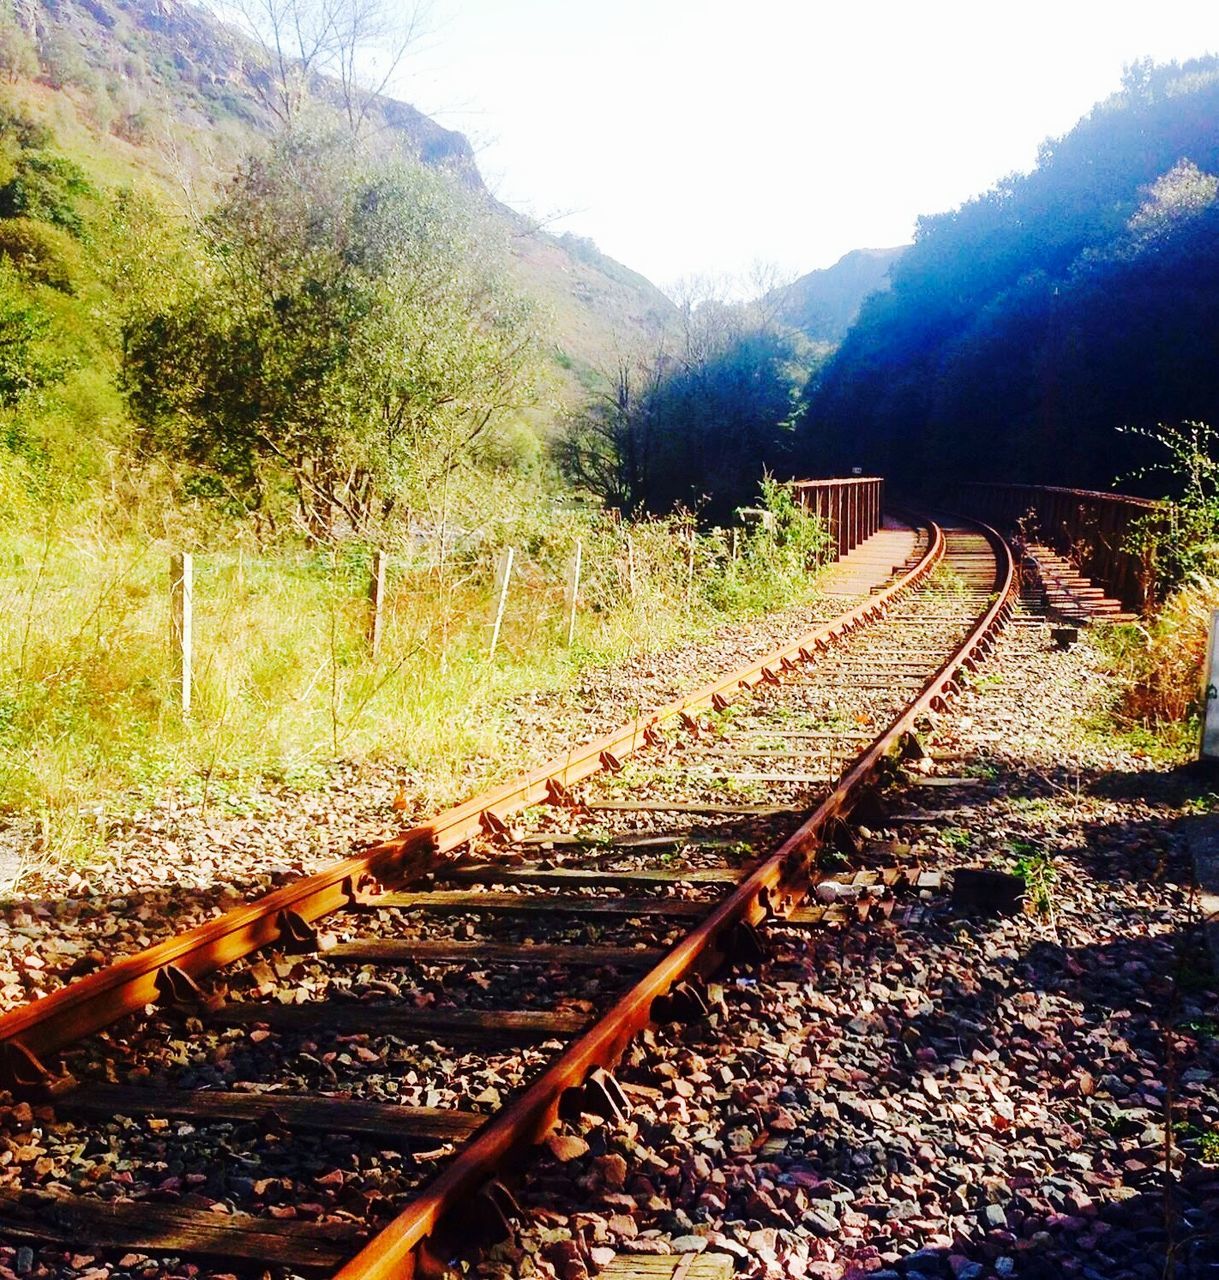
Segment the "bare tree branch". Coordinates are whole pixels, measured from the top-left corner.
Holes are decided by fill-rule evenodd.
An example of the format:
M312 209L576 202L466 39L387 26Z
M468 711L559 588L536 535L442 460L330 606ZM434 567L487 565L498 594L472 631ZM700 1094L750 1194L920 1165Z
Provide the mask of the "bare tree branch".
M233 21L262 51L268 83L254 85L265 108L282 125L291 124L311 97L332 98L345 117L354 136L360 134L373 107L391 83L411 47L426 33L430 12L429 0L399 5L393 0L205 0L211 11L223 21Z

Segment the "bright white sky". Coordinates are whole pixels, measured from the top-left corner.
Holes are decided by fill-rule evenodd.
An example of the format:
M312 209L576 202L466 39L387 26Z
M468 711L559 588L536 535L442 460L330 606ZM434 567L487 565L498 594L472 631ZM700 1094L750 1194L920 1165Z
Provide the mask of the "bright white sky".
M1040 141L1061 133L1118 86L1124 64L1148 54L1160 62L1219 51L1219 5L1212 0L1029 0L1000 4L990 0L434 0L429 35L412 53L394 92L472 138L484 176L499 199L541 217L561 216L550 227L593 237L605 251L666 287L689 275L742 276L758 261L793 275L829 264L851 248L908 242L918 215L953 207L1006 174L1031 167Z

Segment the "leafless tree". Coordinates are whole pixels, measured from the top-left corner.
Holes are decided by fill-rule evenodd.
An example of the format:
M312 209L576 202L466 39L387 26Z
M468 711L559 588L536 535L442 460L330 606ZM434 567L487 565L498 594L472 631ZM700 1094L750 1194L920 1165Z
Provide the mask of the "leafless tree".
M233 21L262 49L268 78L260 90L264 106L284 125L296 118L306 101L329 81L354 135L361 132L377 99L385 91L412 46L426 31L429 9L428 0L400 3L396 0L208 0L212 11L224 20Z
M554 444L556 461L576 486L600 498L605 504L630 516L638 512L646 495L652 456L652 415L649 401L663 379L668 358L662 342L650 357L632 357L619 353L616 370L602 374L606 389L576 414Z
M783 269L778 264L760 259L755 259L747 273L745 281L750 308L757 323L764 329L769 329L779 322L785 302L787 292L797 277L795 273Z

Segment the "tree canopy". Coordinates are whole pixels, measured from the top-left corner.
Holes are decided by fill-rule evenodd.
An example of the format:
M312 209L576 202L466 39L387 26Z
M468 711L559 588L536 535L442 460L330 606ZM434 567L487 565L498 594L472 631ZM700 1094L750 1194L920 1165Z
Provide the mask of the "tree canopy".
M191 279L167 299L154 288L145 292L126 324L124 374L129 401L149 445L189 463L199 487L240 507L272 513L281 481L290 484L300 518L312 536L326 538L345 528L359 529L417 498L473 448L499 416L532 400L535 340L532 308L507 281L494 232L481 211L443 176L407 162L370 163L334 138L292 128L279 136L267 153L244 164L216 209L199 226Z
M591 401L557 441L558 461L571 480L621 510L663 512L683 505L710 520L725 521L736 505L754 500L764 474L791 474L798 402L820 353L801 333L773 322L751 304L727 304L712 298L686 304L680 332L644 360L621 360L605 394Z

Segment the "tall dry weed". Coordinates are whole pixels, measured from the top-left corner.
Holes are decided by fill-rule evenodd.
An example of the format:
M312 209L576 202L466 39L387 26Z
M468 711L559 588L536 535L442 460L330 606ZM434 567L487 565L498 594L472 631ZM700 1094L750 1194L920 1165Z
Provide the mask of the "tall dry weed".
M1198 711L1203 689L1203 675L1213 611L1219 608L1219 577L1196 576L1169 596L1153 623L1138 630L1138 638L1121 646L1119 665L1127 684L1122 709L1132 722L1150 726L1186 720Z

